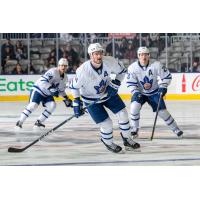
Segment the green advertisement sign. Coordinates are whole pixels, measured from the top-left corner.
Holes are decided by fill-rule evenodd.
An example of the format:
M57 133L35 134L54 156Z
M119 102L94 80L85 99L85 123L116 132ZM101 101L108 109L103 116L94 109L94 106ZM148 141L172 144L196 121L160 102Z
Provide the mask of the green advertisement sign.
M15 76L10 75L12 76L0 76L0 95L25 95L29 94L29 92L34 84L34 82L41 76L35 75L31 75L23 76L13 75Z

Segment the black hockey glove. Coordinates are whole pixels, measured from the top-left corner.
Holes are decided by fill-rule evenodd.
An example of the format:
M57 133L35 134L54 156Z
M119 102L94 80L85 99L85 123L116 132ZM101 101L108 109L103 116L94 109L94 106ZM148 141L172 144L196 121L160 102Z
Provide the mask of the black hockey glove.
M51 94L51 96L59 97L57 96L59 96L59 92L57 88L51 87L50 86L49 90Z
M62 101L65 103L66 107L73 107L72 102L72 100L68 98L68 96L63 97L66 98Z
M119 86L120 88L121 82L118 80L117 79L110 81L110 82L106 89L106 94L107 92L108 96L115 96L118 92Z
M162 93L162 97L164 97L165 96L167 92L167 88L159 88L158 91L158 93Z

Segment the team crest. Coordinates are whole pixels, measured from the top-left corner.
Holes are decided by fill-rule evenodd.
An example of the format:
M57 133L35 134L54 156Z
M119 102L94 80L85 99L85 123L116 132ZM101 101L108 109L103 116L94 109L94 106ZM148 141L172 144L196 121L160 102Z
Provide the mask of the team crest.
M140 81L140 82L145 90L148 90L152 87L153 79L149 79L146 75L143 80L144 81Z
M95 89L97 93L95 94L100 94L105 92L106 86L107 81L102 80L99 84L99 86L94 86Z

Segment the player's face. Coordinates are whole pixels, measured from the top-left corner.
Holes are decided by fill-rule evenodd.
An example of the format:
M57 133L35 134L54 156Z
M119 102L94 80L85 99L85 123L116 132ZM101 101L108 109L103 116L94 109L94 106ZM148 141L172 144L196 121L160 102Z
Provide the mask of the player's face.
M149 61L150 57L149 54L145 53L140 53L142 54L139 54L138 58L141 65L147 65Z
M91 55L91 59L93 63L98 64L98 65L102 63L103 56L103 52L99 51L95 52L94 51Z
M58 67L60 75L62 75L66 72L67 68L67 65L59 65L59 67Z

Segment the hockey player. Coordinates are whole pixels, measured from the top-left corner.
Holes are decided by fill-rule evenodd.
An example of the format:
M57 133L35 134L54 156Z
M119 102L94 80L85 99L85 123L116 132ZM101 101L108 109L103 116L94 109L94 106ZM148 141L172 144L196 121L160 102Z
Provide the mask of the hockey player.
M165 103L163 99L167 92L167 88L171 81L172 77L170 73L166 67L161 65L159 61L153 62L150 61L150 53L148 47L139 47L137 53L138 57L138 61L134 62L128 67L127 82L127 86L130 90L133 95L131 99L131 105L130 109L132 126L133 126L132 133L133 138L138 136L139 127L140 111L144 103L147 102L152 108L154 113L156 111L158 104L160 93L161 93L162 97L159 108L158 116L162 118L172 131L179 137L183 136L183 131L180 130L171 114L167 111Z
M77 118L83 114L82 109L83 104L82 100L87 106L98 99L102 98L101 100L94 104L88 107L88 111L95 123L99 125L100 129L101 140L108 150L118 154L122 149L121 147L113 142L113 126L112 121L109 116L105 108L105 107L111 110L118 118L119 126L121 133L120 133L126 150L131 150L139 148L140 146L139 144L134 142L131 138L130 128L128 116L124 103L117 93L120 86L121 82L125 75L126 70L122 64L112 57L108 56L103 56L104 48L98 43L94 43L89 45L88 52L90 59L82 64L76 71L76 77L72 81L70 85L71 90L73 95L75 99L73 102L74 112ZM112 81L110 77L111 73L113 73L117 76ZM80 97L82 97L81 101Z
M56 107L56 104L53 97L57 97L60 95L64 97L63 103L64 102L67 108L72 106L72 102L68 97L65 92L67 80L67 77L65 73L68 65L68 63L67 59L63 58L61 58L58 63L58 67L52 68L48 70L48 71L37 80L32 89L30 92L30 97L28 106L27 106L21 114L19 121L17 121L16 126L17 129L22 128L22 125L24 122L30 115L33 111L37 109L37 108L41 101L42 104L45 108L42 114L40 115L35 123L35 127L43 128L46 126L42 123L52 114Z

